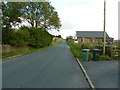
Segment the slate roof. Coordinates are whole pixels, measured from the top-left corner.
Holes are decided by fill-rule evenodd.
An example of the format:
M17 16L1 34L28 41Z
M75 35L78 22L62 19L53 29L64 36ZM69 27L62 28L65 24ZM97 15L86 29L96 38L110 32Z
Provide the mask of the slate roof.
M103 31L76 31L77 38L78 37L103 37ZM110 37L109 36L106 32L106 37Z

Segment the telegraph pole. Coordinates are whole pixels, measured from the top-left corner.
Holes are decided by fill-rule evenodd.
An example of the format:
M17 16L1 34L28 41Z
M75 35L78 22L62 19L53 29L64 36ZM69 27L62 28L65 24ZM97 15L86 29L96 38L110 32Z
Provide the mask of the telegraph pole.
M106 0L104 0L104 40L103 44L104 42L103 47L103 54L105 54L105 50L106 42Z

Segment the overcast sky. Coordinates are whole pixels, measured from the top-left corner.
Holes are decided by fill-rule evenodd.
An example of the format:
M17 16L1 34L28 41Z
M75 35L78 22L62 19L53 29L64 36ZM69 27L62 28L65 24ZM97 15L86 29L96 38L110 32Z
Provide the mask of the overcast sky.
M58 34L62 35L63 38L66 38L66 36L73 35L75 35L75 32L78 31L103 31L103 27L104 7L104 0L49 0L51 3L55 8L58 13L59 16L62 24L62 27L60 28L60 32L53 30L49 33L55 34L57 35ZM110 35L108 36L115 38L113 39L118 39L118 3L120 0L106 0L106 32Z

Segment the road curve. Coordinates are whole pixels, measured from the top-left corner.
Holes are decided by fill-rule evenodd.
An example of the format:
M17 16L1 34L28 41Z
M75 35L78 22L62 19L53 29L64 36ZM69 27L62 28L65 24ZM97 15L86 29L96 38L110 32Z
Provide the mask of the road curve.
M60 44L44 50L36 52L36 53L26 55L19 57L14 58L4 61L3 60L2 67L3 73L2 84L3 88L89 88L89 86L85 78L76 61L74 57L66 43L64 39L63 42Z

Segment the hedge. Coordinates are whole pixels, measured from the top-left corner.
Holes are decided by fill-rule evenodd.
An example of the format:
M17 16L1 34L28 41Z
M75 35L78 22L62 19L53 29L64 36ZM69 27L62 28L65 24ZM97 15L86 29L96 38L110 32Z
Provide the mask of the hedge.
M33 47L35 48L39 48L43 47L48 46L52 43L53 36L51 35L46 31L42 30L38 28L21 28L18 30L12 30L14 29L8 30L3 30L2 34L3 32L3 44L8 44L14 46L21 47L19 46L24 46L28 45Z
M41 30L37 28L31 28L30 30L29 28L30 36L30 43L29 44L34 47L38 48L48 46L52 43L52 37L53 39L52 35L51 35L46 31Z

